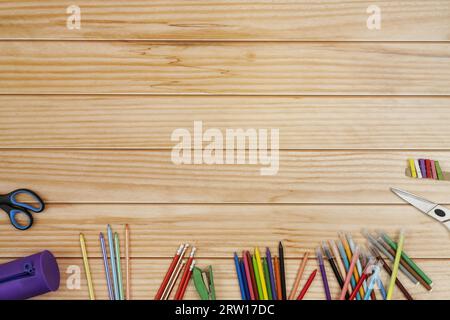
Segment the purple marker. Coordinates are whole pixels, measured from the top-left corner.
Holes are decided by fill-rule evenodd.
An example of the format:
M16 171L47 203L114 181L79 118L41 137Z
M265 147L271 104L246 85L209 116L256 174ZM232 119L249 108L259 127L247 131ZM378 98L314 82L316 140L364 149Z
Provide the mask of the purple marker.
M321 253L320 247L316 249L316 253L320 269L324 287L326 298L327 300L331 300L331 295L327 279L326 272L324 264L322 252Z
M275 280L274 271L271 254L270 250L267 246L266 251L266 256L269 272L270 279L271 283L272 299L274 300L278 300L276 287Z

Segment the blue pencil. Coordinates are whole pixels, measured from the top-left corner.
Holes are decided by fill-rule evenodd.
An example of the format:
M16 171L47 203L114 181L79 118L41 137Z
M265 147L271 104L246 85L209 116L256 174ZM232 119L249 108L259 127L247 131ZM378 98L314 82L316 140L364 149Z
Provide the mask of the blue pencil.
M346 270L347 273L348 271L350 266L350 262L349 262L344 248L341 242L342 241L338 241L338 248L341 256L343 260L344 266ZM351 285L353 289L356 285L356 282L354 278L354 276L352 276L351 279Z
M250 296L248 286L247 279L245 275L245 268L244 263L241 259L240 263L241 275L244 287L245 297L246 295L245 300L250 300Z
M272 297L273 300L278 300L277 297L277 293L275 281L275 277L272 259L271 254L271 252L269 248L266 248L266 255L269 272L271 285Z
M114 292L115 300L119 300L120 298L119 288L118 283L117 271L115 255L114 239L110 225L108 223L107 229L109 246L110 250L110 257L111 263L112 275L114 287Z
M236 270L237 275L240 289L242 301L246 299L245 295L245 291L243 283L242 277L239 260L236 251L234 254L234 259Z
M100 239L101 247L103 258L104 263L105 273L107 284L108 291L110 299L110 300L114 300L115 298L112 286L111 280L111 276L109 268L108 257L105 242L104 236L102 232L101 231L99 237Z

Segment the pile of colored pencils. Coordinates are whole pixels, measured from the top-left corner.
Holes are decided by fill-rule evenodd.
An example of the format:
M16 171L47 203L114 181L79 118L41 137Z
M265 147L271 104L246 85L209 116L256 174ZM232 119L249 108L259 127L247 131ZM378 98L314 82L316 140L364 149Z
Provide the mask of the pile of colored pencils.
M107 286L107 288L110 300L130 300L130 289L131 285L130 280L129 239L129 226L125 224L125 250L126 284L126 292L124 292L124 285L121 264L120 244L118 232L113 233L113 232L109 224L107 227L107 234L110 254L108 258L108 250L105 241L105 237L101 231L99 235L100 245L102 253ZM80 232L80 242L82 253L84 266L88 287L90 300L95 300L95 296L91 273L90 270L88 257L84 235Z
M414 300L397 276L399 271L415 284L421 283L428 291L432 289L432 281L403 250L404 234L401 230L398 242L394 242L386 233L382 232L373 235L366 231L362 231L368 241L367 248L357 245L350 234L339 233L339 241L323 242L316 250L318 268L311 273L303 288L297 296L297 291L309 257L309 252L305 253L300 265L288 300L293 300L297 297L297 301L303 299L315 277L318 270L320 270L326 300L332 300L332 295L329 284L331 277L327 276L325 261L327 259L341 292L334 298L342 300L362 300L391 299L396 285L407 300ZM248 251L244 251L240 259L235 252L234 259L239 286L242 299L249 300L286 299L286 291L284 261L284 250L280 241L280 260L276 257L272 260L270 250L266 248L266 258L261 258L258 248L256 248L253 257ZM389 274L389 282L385 288L381 277L382 269ZM383 256L392 261L392 268L388 265Z
M163 280L155 297L155 300L168 300L184 268L184 271L178 286L178 288L174 296L174 300L182 300L184 296L187 286L191 278L192 274L195 264L194 256L196 251L196 247L192 247L190 254L186 261L183 261L185 255L187 250L188 250L189 244L181 244L176 253L169 267Z

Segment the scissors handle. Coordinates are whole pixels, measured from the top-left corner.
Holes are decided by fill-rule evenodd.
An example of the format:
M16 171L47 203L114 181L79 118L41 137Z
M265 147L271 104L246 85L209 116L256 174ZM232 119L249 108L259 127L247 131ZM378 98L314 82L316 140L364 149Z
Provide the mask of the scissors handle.
M25 210L17 209L5 204L1 204L0 207L1 208L7 213L13 226L17 229L22 230L26 230L30 228L32 226L33 222L33 218L31 214ZM19 216L27 218L25 222L20 223L17 219Z
M44 211L45 205L42 199L34 192L28 189L18 189L11 192L5 196L7 204L11 205L11 206L23 208L30 211L37 213ZM27 195L34 199L36 201L37 205L33 205L29 203L19 201L18 198L19 195Z

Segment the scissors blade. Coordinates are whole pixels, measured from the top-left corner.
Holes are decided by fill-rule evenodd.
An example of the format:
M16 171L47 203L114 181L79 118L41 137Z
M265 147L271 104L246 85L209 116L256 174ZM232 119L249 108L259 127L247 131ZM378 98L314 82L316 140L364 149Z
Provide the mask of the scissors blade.
M426 214L427 214L437 206L438 204L432 202L420 197L406 191L394 188L391 188L391 191L404 200L409 203L422 212Z

